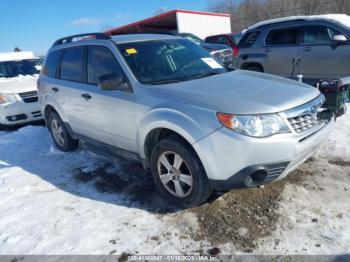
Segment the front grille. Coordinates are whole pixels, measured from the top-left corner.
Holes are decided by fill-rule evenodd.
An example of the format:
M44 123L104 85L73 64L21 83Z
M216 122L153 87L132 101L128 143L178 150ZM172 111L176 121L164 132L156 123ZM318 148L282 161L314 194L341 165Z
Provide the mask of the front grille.
M319 123L318 117L316 112L316 114L310 114L302 116L295 117L293 118L289 118L288 120L291 125L291 126L296 133L301 133L306 131L318 125Z
M299 134L307 131L321 125L325 124L325 121L319 119L319 115L323 108L321 108L325 101L324 95L320 95L320 96L313 100L305 104L292 109L281 114L281 116L289 122L290 126L294 132Z
M38 101L38 95L37 91L30 91L32 92L27 92L21 93L19 94L22 99L25 103L33 103Z

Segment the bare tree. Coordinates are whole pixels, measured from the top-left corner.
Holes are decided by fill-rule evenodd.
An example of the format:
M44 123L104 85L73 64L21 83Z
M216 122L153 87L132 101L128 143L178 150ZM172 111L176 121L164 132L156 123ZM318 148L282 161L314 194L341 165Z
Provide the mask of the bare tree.
M232 31L239 31L257 22L264 20L288 16L303 15L311 15L331 13L350 13L350 0L219 0L213 1L211 0L208 6L209 11L225 13L231 14Z

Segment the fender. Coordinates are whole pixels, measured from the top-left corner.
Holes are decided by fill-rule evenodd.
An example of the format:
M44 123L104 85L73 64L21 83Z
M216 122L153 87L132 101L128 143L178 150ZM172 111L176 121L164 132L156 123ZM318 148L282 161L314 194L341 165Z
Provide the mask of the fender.
M43 116L44 116L45 110L47 106L51 106L57 111L63 122L67 123L68 122L68 116L65 114L63 109L62 108L56 101L52 96L51 94L46 94L40 99L40 103Z
M193 144L214 130L209 131L209 128L202 126L192 118L182 112L173 109L165 108L158 108L152 110L148 112L140 122L138 131L137 136L137 146L139 154L142 159L146 158L145 154L144 145L148 134L153 130L160 128L164 128L169 129L179 134L191 144Z

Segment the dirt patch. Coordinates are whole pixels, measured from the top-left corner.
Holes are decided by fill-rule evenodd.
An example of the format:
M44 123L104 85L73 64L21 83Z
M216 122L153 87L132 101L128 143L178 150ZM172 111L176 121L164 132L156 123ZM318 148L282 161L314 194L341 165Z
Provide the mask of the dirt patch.
M287 183L301 184L305 176L314 175L302 168L293 172L284 180L267 185L262 188L258 188L235 190L227 193L221 196L212 202L190 210L196 214L200 228L198 232L194 232L192 237L196 240L208 240L213 246L228 243L232 243L239 249L247 253L252 252L256 245L256 240L269 235L274 231L279 220L279 215L277 212L284 188Z
M145 171L140 164L130 161L120 161L117 167L110 163L105 164L92 170L88 168L81 168L74 171L76 180L82 183L93 185L100 193L113 194L121 194L126 203L130 206L141 208L151 212L164 213L173 212L177 210L175 207L171 206L159 196L156 187L150 174Z
M344 167L350 167L350 162L348 161L343 160L339 158L331 160L328 161L330 164L339 166Z

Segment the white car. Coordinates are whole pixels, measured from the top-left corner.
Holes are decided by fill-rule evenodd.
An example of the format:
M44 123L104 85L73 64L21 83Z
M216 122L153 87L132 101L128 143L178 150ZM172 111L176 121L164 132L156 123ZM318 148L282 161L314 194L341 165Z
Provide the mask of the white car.
M6 127L14 126L39 121L43 119L38 102L37 87L37 78L41 68L41 60L34 56L33 52L9 52L5 53L0 53L0 129Z

